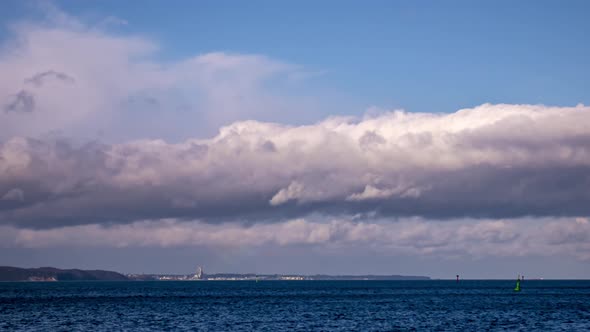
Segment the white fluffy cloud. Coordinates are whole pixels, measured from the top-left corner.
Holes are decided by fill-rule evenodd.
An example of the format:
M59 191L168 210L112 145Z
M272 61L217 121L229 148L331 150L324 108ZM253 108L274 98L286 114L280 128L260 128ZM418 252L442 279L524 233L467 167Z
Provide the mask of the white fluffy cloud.
M376 212L382 215L415 215L436 218L470 216L475 217L558 216L577 216L589 214L590 198L587 188L590 183L590 108L584 106L570 107L549 107L538 105L486 105L449 114L406 113L398 111L361 119L333 118L309 126L291 126L253 121L239 122L222 128L217 136L210 139L191 139L174 145L161 140L141 140L112 145L90 144L78 146L59 140L37 140L15 137L0 144L0 194L5 195L16 188L22 191L23 201L0 201L0 222L5 223L51 227L61 224L105 222L131 222L135 220L172 217L205 219L210 221L231 219L276 220L318 212L329 214Z
M206 53L163 62L159 44L147 38L109 32L100 28L105 24L88 25L53 8L45 7L43 11L46 19L43 23L17 22L10 26L11 37L0 45L0 139L15 136L40 136L57 133L69 137L117 140L141 137L181 137L210 134L222 124L252 118L279 119L283 112L301 107L304 103L281 92L280 87L305 75L303 68L259 55L230 54L221 52ZM269 80L273 82L274 89L267 88Z

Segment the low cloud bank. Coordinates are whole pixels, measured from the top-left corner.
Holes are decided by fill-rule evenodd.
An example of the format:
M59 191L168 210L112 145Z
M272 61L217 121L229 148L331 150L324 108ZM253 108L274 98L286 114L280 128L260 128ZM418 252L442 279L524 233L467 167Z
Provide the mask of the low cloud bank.
M283 247L304 245L317 247L322 250L353 250L361 248L392 255L404 254L450 258L497 256L542 256L565 255L574 257L580 260L590 260L590 221L586 218L495 220L474 220L430 221L419 218L405 218L393 223L380 220L365 222L352 219L296 219L274 224L255 224L248 226L237 224L209 224L196 221L188 223L171 219L165 220L135 222L131 224L106 226L94 225L74 226L45 230L20 229L9 226L0 226L0 237L3 248L92 247L154 247L205 246L219 249L278 246Z

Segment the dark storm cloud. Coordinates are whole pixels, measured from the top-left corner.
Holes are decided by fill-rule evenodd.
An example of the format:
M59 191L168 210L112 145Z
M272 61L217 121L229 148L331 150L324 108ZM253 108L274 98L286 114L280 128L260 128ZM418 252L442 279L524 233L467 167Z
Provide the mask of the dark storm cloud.
M33 94L25 90L21 90L13 96L12 100L4 107L5 112L29 113L34 111L35 107L35 99Z
M97 223L129 223L137 220L166 218L199 219L212 223L224 221L278 221L314 213L330 215L348 215L360 213L377 216L419 216L437 219L464 217L487 218L534 216L577 216L590 214L590 112L589 108L549 108L541 106L485 105L478 108L446 115L393 113L357 122L339 119L330 119L312 126L291 127L252 121L240 122L221 129L220 134L210 140L189 140L175 145L159 140L145 140L116 145L90 144L79 146L63 141L45 141L17 138L0 143L0 197L12 198L0 201L0 223L19 226L48 228L66 225Z
M75 82L75 79L65 73L52 70L47 71L38 73L29 78L25 79L24 82L28 84L32 84L38 87L42 86L47 80L52 79L60 81L65 83L72 84Z

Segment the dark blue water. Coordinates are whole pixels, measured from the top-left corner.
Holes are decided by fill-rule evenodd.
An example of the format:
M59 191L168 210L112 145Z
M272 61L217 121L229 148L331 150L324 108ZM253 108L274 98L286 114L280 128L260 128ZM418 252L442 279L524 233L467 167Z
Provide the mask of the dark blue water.
M230 282L207 281L203 282L71 282L49 283L0 283L0 330L79 331L157 330L224 331L232 330L291 331L375 331L398 330L429 331L459 330L472 331L497 330L520 331L547 330L570 331L590 331L590 281L526 281L522 283L523 292L517 293L512 292L514 281L463 281L457 285L454 281L294 281Z

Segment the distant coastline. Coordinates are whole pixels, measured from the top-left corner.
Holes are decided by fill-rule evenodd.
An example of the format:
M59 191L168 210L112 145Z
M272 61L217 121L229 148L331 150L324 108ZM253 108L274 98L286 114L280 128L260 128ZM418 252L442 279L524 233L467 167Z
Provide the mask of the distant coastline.
M431 280L431 278L426 276L383 275L329 275L321 274L311 275L289 274L258 274L218 273L202 275L199 279L193 275L163 274L128 274L127 277L131 280L156 281L223 281L256 280L260 281L265 280L287 280L291 281L302 280L391 280Z
M126 281L130 279L124 275L113 271L97 270L64 269L60 269L51 267L29 268L22 268L6 266L0 266L0 281L8 282L9 281L29 281L33 282L38 281L114 281Z
M129 274L125 275L114 271L98 270L64 269L60 269L51 267L29 268L24 268L5 266L0 266L0 281L8 282L12 281L25 282L48 282L71 281L201 281L264 280L287 280L291 281L302 280L431 280L431 278L426 276L382 275L327 275L323 274L309 275L287 274L256 274L248 273L244 274L234 273L220 273L196 275L162 274Z

